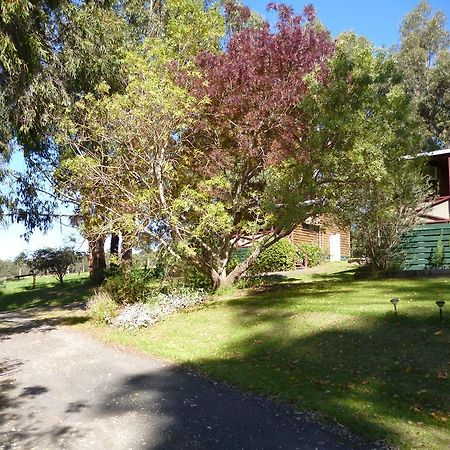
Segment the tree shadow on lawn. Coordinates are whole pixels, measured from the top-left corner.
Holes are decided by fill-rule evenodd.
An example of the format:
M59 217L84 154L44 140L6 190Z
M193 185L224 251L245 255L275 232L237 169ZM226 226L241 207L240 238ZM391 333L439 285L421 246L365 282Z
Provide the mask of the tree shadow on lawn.
M318 275L316 280L302 283L300 279L295 283L285 283L268 285L249 289L247 298L257 294L264 294L272 292L277 294L277 299L285 299L291 297L297 301L302 298L316 297L321 298L328 296L343 296L339 300L344 303L349 300L353 302L360 301L363 305L367 305L367 300L376 293L375 301L379 303L380 299L386 299L387 305L392 297L400 297L400 300L411 300L429 303L431 310L438 310L434 302L439 299L444 299L450 297L450 279L433 277L429 278L413 278L397 279L390 278L366 280L354 279L351 271L328 275ZM263 295L257 301L270 301L272 297ZM450 300L449 303L449 315L450 313Z
M329 281L350 282L355 279L355 267L347 270L333 273L323 273L311 274L311 278L315 281Z
M0 311L6 311L29 308L33 307L46 308L57 306L63 306L74 302L81 303L86 300L92 292L92 288L86 279L67 279L62 286L57 282L41 285L35 289L31 289L27 286L23 287L20 291L11 293L3 292L0 296Z
M251 391L268 394L278 399L292 403L301 409L312 409L336 418L340 423L351 425L352 430L374 440L387 438L397 443L407 440L427 446L427 440L431 437L434 448L446 448L450 443L447 427L450 401L448 375L450 331L448 321L439 322L438 315L423 318L420 314L401 315L396 319L392 313L385 315L358 316L333 312L333 308L296 312L289 308L279 307L281 303L287 305L294 304L293 293L288 291L274 298L270 296L242 298L228 302L239 328L247 331L246 336L237 338L222 351L227 357L192 360L189 364L218 379L227 381ZM304 294L309 297L334 292L321 290L331 286L330 282L312 287ZM429 436L422 437L424 430Z

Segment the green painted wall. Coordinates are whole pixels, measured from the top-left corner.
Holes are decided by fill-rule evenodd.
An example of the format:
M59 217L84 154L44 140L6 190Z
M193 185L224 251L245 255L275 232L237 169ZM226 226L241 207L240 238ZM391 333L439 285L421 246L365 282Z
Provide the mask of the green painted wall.
M440 224L427 224L419 225L405 235L401 248L406 257L404 264L404 269L409 270L420 270L433 268L433 259L439 239L442 239L444 254L444 267L450 267L450 223L444 223Z

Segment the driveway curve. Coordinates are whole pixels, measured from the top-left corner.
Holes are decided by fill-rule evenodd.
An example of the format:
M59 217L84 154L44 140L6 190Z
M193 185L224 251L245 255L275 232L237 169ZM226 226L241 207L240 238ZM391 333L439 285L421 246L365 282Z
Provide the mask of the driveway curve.
M212 381L185 370L148 357L108 346L83 333L60 326L57 321L36 321L30 313L0 313L0 323L8 324L8 328L2 328L0 336L0 449L7 449L206 449L210 450L219 449L320 449L329 450L340 449L371 448L362 443L318 422L310 416L257 396L244 394L225 384Z

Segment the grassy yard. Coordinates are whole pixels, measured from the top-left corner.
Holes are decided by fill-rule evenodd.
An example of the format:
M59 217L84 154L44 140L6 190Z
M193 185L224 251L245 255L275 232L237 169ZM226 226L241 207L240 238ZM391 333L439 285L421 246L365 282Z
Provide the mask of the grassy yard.
M78 274L70 274L65 277L63 286L59 284L53 276L40 276L36 278L36 288L32 290L32 285L31 276L17 281L7 281L4 287L0 289L0 311L25 309L34 307L47 308L66 305L73 302L79 302L87 299L91 292L87 283L88 279L88 274L76 275Z
M344 264L333 264L261 291L239 291L213 297L211 302L199 309L174 315L156 326L136 332L130 332L98 326L92 323L79 325L104 340L136 348L196 369L218 380L225 380L246 390L266 394L304 409L314 410L345 425L355 432L371 440L384 439L403 448L444 449L450 446L449 413L450 301L446 307L443 323L439 321L438 309L434 303L439 298L448 298L450 281L444 278L412 279L354 280ZM25 285L11 284L0 298L0 310L66 303L87 295L88 291L84 281L70 280L62 289L54 283L41 280L37 290L32 292ZM400 298L398 319L394 317L389 299L395 296Z
M440 324L435 299L448 297L449 281L441 278L402 280L397 279L354 281L348 272L334 274L314 273L264 292L248 292L214 298L212 302L200 309L175 315L154 327L136 332L128 332L98 327L94 332L104 340L133 347L196 369L216 379L224 380L250 391L266 394L304 409L312 409L343 424L371 440L384 439L403 448L444 449L450 446L449 419L449 337L450 307ZM393 315L390 300L394 295L400 298L398 320Z

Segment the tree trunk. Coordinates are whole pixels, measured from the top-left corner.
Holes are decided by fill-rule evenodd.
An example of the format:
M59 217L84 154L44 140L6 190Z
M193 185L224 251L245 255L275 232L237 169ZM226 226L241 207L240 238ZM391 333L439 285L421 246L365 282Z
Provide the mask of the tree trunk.
M111 256L110 264L110 268L112 269L116 269L119 265L119 235L118 235L114 233L111 234L110 253L110 258Z
M89 241L89 257L88 261L89 269L89 273L91 281L94 285L98 285L104 280L106 264L104 246L105 240L104 236L100 236L96 238Z
M212 268L211 275L213 283L213 289L216 290L220 287L225 287L230 286L243 274L250 268L252 267L262 250L268 248L280 239L288 234L287 230L284 232L273 236L269 236L266 240L260 243L260 245L255 246L251 254L241 263L234 268L230 273L226 274L226 262L220 266L224 268L219 272L213 269Z
M235 281L251 267L256 260L261 251L260 247L256 247L250 256L240 264L233 269L230 273L226 274L226 265L224 265L222 270L219 272L213 269L211 272L211 276L213 283L213 287L214 291L219 288L228 287L232 286Z
M122 263L127 267L131 267L132 265L132 245L131 240L129 235L123 234L122 243Z
M220 274L219 274L214 270L211 276L213 283L213 290L215 291L220 288L224 288L232 286L235 281L236 281L236 277L230 277L230 274L226 275L225 271Z

